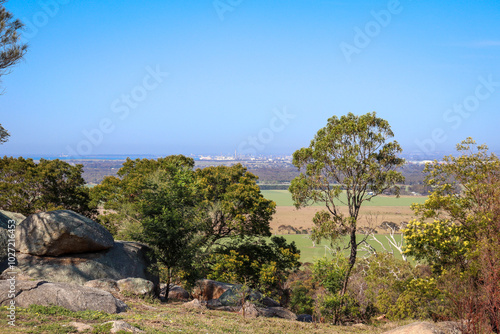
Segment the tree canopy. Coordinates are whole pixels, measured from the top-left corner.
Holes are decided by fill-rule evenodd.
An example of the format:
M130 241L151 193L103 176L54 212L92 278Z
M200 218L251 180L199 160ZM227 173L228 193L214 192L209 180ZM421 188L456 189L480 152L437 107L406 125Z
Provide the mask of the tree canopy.
M317 213L314 218L313 239L320 240L324 238L334 241L341 235L350 235L349 245L350 249L349 268L346 272L342 294L345 293L350 272L356 261L357 249L360 243L356 240L357 222L360 208L363 203L404 180L403 176L395 169L403 164L404 160L397 156L402 150L396 141L386 142L394 136L388 122L380 118L374 112L359 116L350 113L339 118L335 116L329 119L327 125L317 132L309 147L297 150L293 155L293 163L302 173L291 182L290 191L297 208L303 207L316 202L323 202L327 208ZM338 208L342 204L347 205L349 212L347 217ZM340 196L344 190L347 199L344 203Z
M275 203L264 198L259 187L256 183L257 177L248 171L240 164L229 167L223 166L205 168L196 170L196 175L199 185L201 200L198 207L205 213L204 223L206 232L207 244L211 245L219 239L237 234L239 236L253 236L257 235L270 236L270 230L269 223L275 211Z
M467 329L482 332L493 331L497 334L500 330L500 159L494 154L489 154L486 145L477 145L471 137L457 145L459 157L449 156L445 157L442 162L435 162L426 166L426 183L432 187L433 191L425 203L412 206L418 218L410 222L405 230L406 254L426 262L432 267L433 273L441 285L441 289L447 292L449 307L457 318L468 320Z
M0 208L9 211L17 212L27 215L42 211L47 211L59 209L68 209L90 217L94 216L95 212L90 205L89 191L82 176L84 166L80 165L73 166L60 160L47 160L43 159L37 164L31 159L5 157L0 160Z
M13 14L6 10L4 6L6 0L0 0L0 78L7 73L7 69L20 61L24 55L27 49L27 45L20 43L20 37L19 32L24 27L20 20L14 19Z
M8 139L10 135L6 129L0 124L0 145L8 141Z
M269 222L275 210L275 204L263 197L256 182L257 177L249 172L242 165L211 167L194 170L194 160L180 155L153 160L143 159L127 160L119 171L117 177L108 177L92 189L92 205L101 205L109 211L98 219L120 238L137 240L147 243L153 248L169 282L173 276L188 276L197 271L206 273L209 264L201 259L207 257L221 239L231 237L242 238L246 236L270 236Z

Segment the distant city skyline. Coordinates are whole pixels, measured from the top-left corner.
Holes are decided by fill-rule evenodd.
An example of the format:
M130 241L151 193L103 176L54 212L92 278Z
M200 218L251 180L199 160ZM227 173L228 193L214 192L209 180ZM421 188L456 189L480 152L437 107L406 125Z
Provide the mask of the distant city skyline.
M352 112L359 115L374 111L389 122L405 154L419 154L425 157L454 153L456 144L468 137L488 145L491 151L500 152L500 7L497 1L466 2L378 1L359 0L349 1L211 1L197 2L152 0L147 2L128 0L118 2L50 0L8 0L4 6L27 25L22 39L30 45L25 59L0 81L0 123L12 134L8 142L0 146L0 156L52 156L133 155L208 154L286 155L308 145L318 130L326 125L328 118Z

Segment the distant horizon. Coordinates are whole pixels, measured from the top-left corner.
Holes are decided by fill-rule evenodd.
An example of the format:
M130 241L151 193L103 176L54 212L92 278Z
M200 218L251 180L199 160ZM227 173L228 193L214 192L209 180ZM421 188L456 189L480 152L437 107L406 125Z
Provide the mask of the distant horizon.
M151 159L155 159L172 155L181 155L198 158L203 157L210 157L214 158L219 157L234 157L234 154L221 152L217 153L186 153L156 154L133 153L123 154L119 153L101 154L97 154L85 156L68 156L61 154L6 154L0 153L0 157L4 157L4 156L17 158L21 157L26 158L30 158L34 160L44 159L77 160L91 160L95 159L110 160L123 160L127 158L136 159L142 159L146 158ZM421 152L417 151L415 152L404 152L398 156L400 156L406 159L412 157L418 161L439 159L451 155L457 156L457 151L447 151L435 152L423 156ZM293 152L291 154L283 153L251 155L237 155L237 159L234 161L245 160L251 158L264 158L279 157L283 158L292 156ZM489 152L500 156L500 151L490 149Z

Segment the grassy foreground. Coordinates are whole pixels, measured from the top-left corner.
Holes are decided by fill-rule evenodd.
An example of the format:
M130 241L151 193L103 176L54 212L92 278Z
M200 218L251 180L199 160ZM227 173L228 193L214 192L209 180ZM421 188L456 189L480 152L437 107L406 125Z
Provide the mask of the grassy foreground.
M12 327L7 324L7 312L6 307L0 307L1 333L15 334L40 333L76 333L76 329L69 323L76 322L91 325L92 329L87 330L82 333L110 333L110 325L102 325L109 320L122 320L150 334L157 333L249 333L262 334L281 333L285 334L304 333L313 334L318 333L380 333L407 323L375 322L370 326L361 324L350 326L336 326L318 323L304 323L274 318L264 318L244 319L241 314L203 309L190 309L185 307L180 303L161 304L148 302L138 299L122 298L131 307L130 311L116 315L90 311L80 312L73 312L57 307L49 307L33 306L27 309L16 309L16 326Z
M402 196L398 198L391 196L380 195L375 197L370 201L363 202L363 206L397 206L408 207L414 203L424 203L427 198L426 196ZM276 202L277 206L293 206L293 202L291 194L288 190L262 190L261 192L266 199L272 200ZM341 200L346 201L346 197L344 192L341 196ZM323 203L317 203L313 206L323 206ZM340 201L338 205L341 205Z

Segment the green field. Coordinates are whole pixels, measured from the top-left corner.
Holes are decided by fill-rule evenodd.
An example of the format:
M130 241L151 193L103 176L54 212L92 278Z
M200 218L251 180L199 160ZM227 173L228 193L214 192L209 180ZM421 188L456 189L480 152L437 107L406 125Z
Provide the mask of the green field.
M329 243L325 241L312 247L312 242L309 235L295 235L282 235L289 242L294 241L301 254L300 261L303 263L310 262L312 263L316 259L326 256L331 256L330 247ZM385 247L389 250L388 243L385 235L379 234L381 235L376 235L377 239L381 241ZM382 247L376 242L368 240L369 244L375 248L379 252L383 251ZM345 247L349 238L346 236L343 241L338 245L341 247ZM395 254L396 258L401 259L401 254L395 249ZM357 256L362 257L367 253L363 251L359 251ZM401 235L395 235L396 241L400 241ZM349 250L344 250L345 255L349 256ZM358 238L362 238L361 234Z
M397 198L394 196L380 196L375 197L370 201L363 202L363 206L403 206L408 207L414 203L424 203L427 197L421 196L406 196ZM262 190L262 193L265 198L272 200L279 206L293 206L293 202L291 194L288 190ZM341 200L345 202L346 197L344 192L341 196ZM318 203L313 206L322 206L322 203ZM339 202L340 205L344 205L343 204Z

